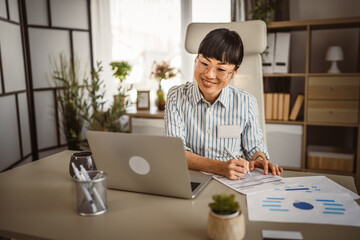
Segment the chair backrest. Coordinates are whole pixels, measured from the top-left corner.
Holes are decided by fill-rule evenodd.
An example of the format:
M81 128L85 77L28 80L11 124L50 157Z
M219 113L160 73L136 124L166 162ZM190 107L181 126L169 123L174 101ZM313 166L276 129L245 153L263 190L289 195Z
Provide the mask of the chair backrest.
M259 119L260 125L263 131L265 144L266 142L265 122L264 105L263 82L261 53L265 51L267 43L267 39L266 26L264 22L259 20L253 20L253 21L222 23L192 23L188 25L186 36L185 45L185 49L190 53L196 54L200 43L207 33L216 28L226 28L238 32L242 39L244 47L244 58L237 74L235 75L230 84L233 86L243 89L256 97L258 103L259 113Z

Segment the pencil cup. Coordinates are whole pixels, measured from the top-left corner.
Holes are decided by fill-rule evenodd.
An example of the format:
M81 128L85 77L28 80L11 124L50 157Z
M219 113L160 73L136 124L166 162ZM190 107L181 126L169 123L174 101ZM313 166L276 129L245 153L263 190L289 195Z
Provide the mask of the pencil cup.
M84 165L82 166L87 170L97 170L94 159L91 152L85 151L83 152L77 152L72 154L70 159L69 168L69 172L72 178L75 175L74 170L72 166L72 163L74 163L76 167L80 168L80 165Z
M106 212L108 208L107 203L107 175L105 172L96 170L85 171L86 178L80 177L80 180L78 177L79 175L74 176L73 180L74 179L76 183L76 196L77 210L79 215L86 216L93 216L102 214Z

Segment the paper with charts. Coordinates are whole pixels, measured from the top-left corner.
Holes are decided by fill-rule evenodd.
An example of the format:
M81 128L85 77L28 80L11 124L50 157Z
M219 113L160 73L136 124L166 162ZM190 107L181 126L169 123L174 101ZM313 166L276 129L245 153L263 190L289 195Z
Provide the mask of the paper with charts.
M255 193L257 192L273 190L276 187L284 186L286 182L283 182L283 178L279 176L273 176L272 174L264 175L264 170L257 168L251 172L251 175L247 174L242 178L238 180L230 180L226 177L217 175L214 175L213 178L226 185L238 192L245 194Z
M337 183L328 178L324 176L306 176L302 177L296 177L284 178L283 181L287 184L284 186L274 188L275 191L298 192L311 193L349 193L353 199L359 199L360 197L359 195L351 191Z
M293 192L271 191L270 191L247 195L247 206L250 221L292 222L303 223L326 224L356 226L360 226L360 208L358 205L348 193L315 193Z

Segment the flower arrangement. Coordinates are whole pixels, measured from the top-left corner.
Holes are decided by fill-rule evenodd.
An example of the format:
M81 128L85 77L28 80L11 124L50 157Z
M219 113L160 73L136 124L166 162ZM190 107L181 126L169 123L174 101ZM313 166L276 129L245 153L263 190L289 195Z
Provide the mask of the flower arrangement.
M154 69L151 74L152 76L158 80L160 85L161 80L165 79L169 79L174 77L176 76L178 72L177 72L176 68L172 67L170 67L170 65L167 61L163 61L160 63L154 62Z

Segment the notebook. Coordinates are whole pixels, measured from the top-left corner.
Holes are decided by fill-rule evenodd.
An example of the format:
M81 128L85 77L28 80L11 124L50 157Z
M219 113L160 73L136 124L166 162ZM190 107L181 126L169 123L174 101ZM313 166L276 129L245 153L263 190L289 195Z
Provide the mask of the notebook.
M87 131L86 136L98 170L103 170L108 174L107 187L113 189L152 194L189 199L194 198L206 185L213 177L198 171L189 171L188 168L182 141L180 138L174 137L109 132Z

